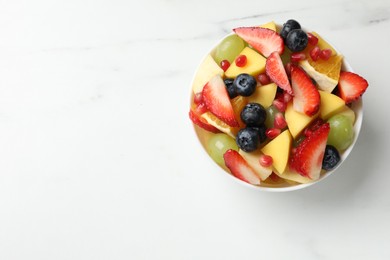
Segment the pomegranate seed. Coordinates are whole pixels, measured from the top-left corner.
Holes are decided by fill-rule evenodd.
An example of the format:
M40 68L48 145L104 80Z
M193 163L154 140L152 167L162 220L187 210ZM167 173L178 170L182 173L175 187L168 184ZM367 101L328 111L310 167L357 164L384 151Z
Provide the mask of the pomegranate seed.
M310 55L313 61L317 61L319 58L321 51L319 47L317 46L316 46L310 51Z
M281 130L277 128L270 128L266 130L266 134L267 138L272 139L273 139L278 136L281 132Z
M201 115L208 111L208 110L205 103L200 103L196 108L196 113L199 115Z
M286 121L282 113L278 113L275 115L274 122L274 127L278 128L279 129L284 129L287 125Z
M306 59L306 55L303 53L297 52L299 53L292 53L291 56L291 61L294 62L298 62Z
M328 49L325 49L321 50L320 54L320 58L323 60L327 60L331 57L332 53L332 50Z
M276 99L273 101L273 105L281 112L285 112L287 106L288 105L281 100L277 99Z
M311 33L307 33L308 37L308 43L313 46L317 45L318 41L318 38Z
M283 100L286 104L287 103L292 99L292 95L288 94L290 93L284 92L283 95Z
M261 155L259 159L260 166L261 164L264 167L269 167L271 166L273 162L273 158L271 156L267 155Z
M286 62L285 69L285 70L288 76L292 75L291 74L291 70L292 66L290 65L292 65L289 61L287 64Z
M280 177L278 175L273 172L272 173L269 177L272 181L276 182L280 180Z
M265 73L261 73L263 74L259 74L257 78L258 80L261 84L262 85L266 85L271 83L271 81L267 74Z
M220 64L222 69L223 69L224 72L226 72L226 71L230 66L230 62L227 60L222 60Z
M200 93L195 94L194 99L194 103L197 105L201 104L202 102L203 104L203 97L202 92L198 92Z
M244 55L239 55L235 60L236 65L239 67L244 67L246 65L247 61L247 57Z

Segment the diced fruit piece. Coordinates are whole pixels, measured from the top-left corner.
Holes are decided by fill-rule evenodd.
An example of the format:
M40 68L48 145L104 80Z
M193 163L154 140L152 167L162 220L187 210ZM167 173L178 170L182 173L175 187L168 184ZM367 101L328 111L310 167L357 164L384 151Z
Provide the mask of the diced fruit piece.
M301 68L297 66L293 65L292 67L291 76L292 88L294 93L293 100L293 108L298 112L303 113L309 116L312 116L318 112L320 107L320 95L317 89L311 80Z
M310 178L302 176L302 175L291 169L287 166L284 172L282 173L280 173L276 171L274 171L275 174L281 178L282 178L287 181L287 180L292 181L299 183L304 183L302 184L313 182Z
M264 146L261 150L264 154L271 156L273 159L273 166L279 173L283 173L285 171L289 158L290 150L292 142L291 133L287 130L285 130L274 139Z
M228 150L224 155L224 159L226 167L229 168L229 169L234 176L242 180L251 184L258 185L260 184L260 179L254 171L248 164L246 161L237 151L233 150Z
M244 150L239 150L239 154L245 159L248 164L260 178L263 181L267 179L272 173L272 167L270 166L264 166L259 163L259 158L261 158L261 156L265 156L260 152L262 151L259 150L249 153L242 151Z
M319 59L318 61L314 61L310 59L299 62L299 64L306 72L309 76L315 80L317 84L319 89L331 93L338 83L340 75L341 68L343 57L342 55L336 55L331 57L327 61Z
M201 115L202 120L205 120L206 123L214 127L224 133L225 133L234 138L237 134L239 130L239 127L232 127L228 125L224 122L219 119L213 114L211 112L207 112Z
M256 50L266 57L268 57L271 53L276 51L280 54L282 54L284 50L284 46L283 39L274 31L269 29L258 27L240 27L233 29L233 31Z
M210 132L217 133L218 133L221 131L215 127L211 125L197 114L194 111L190 110L189 115L190 118L193 123L206 130Z
M256 88L257 83L255 78L249 74L243 73L241 74L240 74L234 79L233 83L233 87L234 87L237 94L243 96L247 97L253 94Z
M290 83L283 64L281 59L278 53L274 52L267 58L266 63L266 72L270 79L275 83L281 88L286 91L290 94L293 94Z
M349 118L353 125L355 123L355 119L356 117L355 113L350 107L346 106L344 106L344 107L340 109L337 113L339 115L343 115Z
M265 28L272 30L276 32L276 25L274 21L270 21L272 22L269 22L260 26L260 27Z
M206 146L207 151L210 156L215 162L221 166L224 166L225 164L223 156L227 150L231 149L234 150L238 151L238 147L234 139L226 134L222 133L218 133L220 134L215 134L211 136L207 143L207 148Z
M337 150L342 151L346 149L352 144L354 137L354 131L352 123L349 118L343 115L341 115L337 114L329 119L328 122L330 126L330 131L328 139L328 144L334 146Z
M269 108L267 107L271 106L276 94L277 90L277 86L275 83L271 83L266 85L262 85L258 84L254 93L249 97L248 98L248 102L258 103L262 105L265 108Z
M198 105L197 106L195 109L195 112L199 115L201 115L209 110L207 108L205 104L206 103L201 102L203 103L201 103Z
M265 71L265 64L266 60L262 55L258 53L254 50L248 47L245 47L241 52L239 55L245 55L247 59L245 66L241 67L237 66L235 62L231 63L230 67L228 69L225 74L227 78L234 78L238 76L239 74L246 73L255 76Z
M360 97L366 90L368 86L368 82L362 77L352 72L344 72L344 71L340 73L340 76L338 88L339 89L341 98L347 103L350 103L360 98Z
M307 47L308 41L308 37L306 33L301 29L295 29L291 31L290 31L287 36L285 42L287 47L293 52L299 52L303 50Z
M245 127L238 132L236 138L236 142L239 148L244 151L246 152L250 152L255 151L258 147L260 143L260 137L258 132L256 128L250 127Z
M312 116L308 116L304 114L298 112L293 109L292 102L289 102L286 109L285 114L285 118L289 129L294 139L314 120L317 116L317 114Z
M206 83L213 77L216 75L224 76L224 72L214 60L211 55L207 55L199 67L195 76L192 87L193 91L195 94L201 92Z
M325 151L326 144L329 132L330 132L330 127L328 123L325 123L318 128L313 134L304 139L296 148L295 153L293 153L290 162L290 168L296 171L303 176L307 176L309 178L313 180L319 179L322 167L322 163Z
M301 29L301 25L295 20L291 19L287 21L284 23L281 30L280 35L285 41L289 33L293 30L297 29Z
M265 123L264 122L266 118L266 112L263 106L257 103L248 103L243 109L240 115L241 120L247 125L245 126L260 126Z
M237 67L243 67L245 66L247 62L247 58L246 55L240 55L235 59L235 63Z
M338 150L334 147L330 145L327 145L326 147L324 156L322 164L322 169L326 170L330 170L334 169L339 162L340 160L340 156Z
M221 77L218 75L212 78L204 87L202 93L204 102L211 113L212 113L221 120L230 126L235 127L239 125L235 117L234 111L224 83Z
M341 98L334 94L319 90L320 95L321 99L320 116L320 118L326 120L340 111L345 107L345 103Z
M216 48L215 50L214 57L217 64L220 64L222 60L227 60L231 64L233 63L235 59L238 55L245 47L245 43L241 38L236 35L233 34L228 36L224 39L222 41Z

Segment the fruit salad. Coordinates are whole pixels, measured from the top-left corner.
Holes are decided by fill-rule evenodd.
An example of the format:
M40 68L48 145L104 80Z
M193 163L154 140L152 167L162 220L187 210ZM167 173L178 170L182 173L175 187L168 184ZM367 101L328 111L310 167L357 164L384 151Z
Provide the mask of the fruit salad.
M189 116L193 123L200 141L212 159L228 173L243 181L254 185L266 187L284 187L314 182L339 165L344 153L354 142L356 135L354 126L357 116L356 104L361 103L361 97L368 87L368 82L361 76L347 69L342 54L338 52L316 32L304 30L297 21L290 19L280 26L273 22L262 25L234 28L232 33L226 37L205 57L196 74L193 83Z

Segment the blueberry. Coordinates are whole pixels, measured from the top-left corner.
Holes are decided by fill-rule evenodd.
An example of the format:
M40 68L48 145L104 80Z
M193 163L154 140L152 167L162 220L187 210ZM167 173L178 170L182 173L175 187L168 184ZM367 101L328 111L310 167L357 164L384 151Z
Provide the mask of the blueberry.
M247 126L260 126L260 125L264 124L266 117L266 111L263 106L257 103L248 103L243 109L240 114L240 116L242 120L246 125Z
M327 145L326 147L324 156L322 164L322 169L327 170L331 170L338 164L340 160L340 156L338 150L334 147L330 145Z
M295 29L301 29L301 28L300 24L296 21L292 19L290 19L284 24L281 30L280 35L283 39L285 41L289 32Z
M237 134L236 138L236 142L239 148L244 151L247 152L251 152L257 149L259 145L260 139L258 132L255 128L249 127L248 127L241 129Z
M251 127L256 130L259 136L259 142L261 143L265 142L267 138L266 133L267 128L264 124L262 125L261 125L257 127Z
M247 97L253 94L256 88L257 83L255 78L252 76L248 74L244 73L240 74L234 79L233 85L235 89L237 94L243 96Z
M299 29L294 29L288 33L286 40L286 46L293 52L299 52L305 49L308 43L308 37L306 33L303 30Z
M231 99L236 98L234 97L238 96L234 87L233 84L234 79L225 79L224 82L226 86L227 91L230 98Z

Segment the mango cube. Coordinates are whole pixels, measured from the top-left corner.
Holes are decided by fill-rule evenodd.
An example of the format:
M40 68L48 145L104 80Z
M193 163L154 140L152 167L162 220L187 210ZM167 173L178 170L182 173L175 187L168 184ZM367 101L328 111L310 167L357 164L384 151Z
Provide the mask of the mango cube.
M239 67L233 62L230 66L225 73L226 77L229 78L234 78L238 75L242 73L246 73L255 76L261 73L265 72L265 67L266 59L260 54L254 50L248 47L245 47L242 52L238 55L244 55L247 57L247 61L245 65L243 67Z
M320 118L324 120L326 120L334 115L344 108L345 104L345 101L336 95L335 95L331 93L319 90L320 95L321 99L320 114Z
M307 116L306 114L300 113L294 110L293 107L292 102L289 102L286 109L285 114L285 118L289 129L294 139L319 115L317 114L313 116Z
M292 142L292 138L290 133L289 130L285 130L274 139L272 140L261 149L261 152L272 157L273 159L273 166L279 173L283 173L285 171L289 158L290 151Z
M198 93L202 91L205 84L213 77L218 74L222 77L224 73L224 72L220 67L214 60L211 55L207 55L199 67L195 76L194 81L192 87L194 94Z
M261 104L264 108L267 108L272 105L272 103L275 98L275 97L277 90L277 86L275 83L271 83L266 85L262 85L258 84L255 91L251 96L247 98L248 102L249 103L253 103L252 102Z

